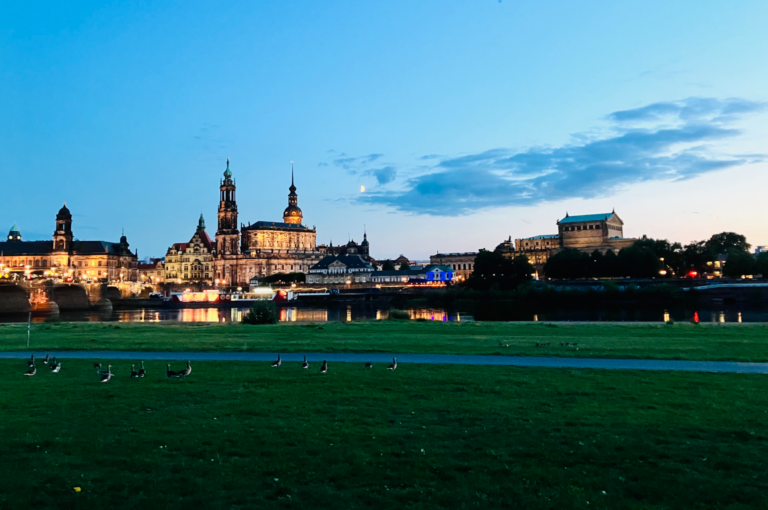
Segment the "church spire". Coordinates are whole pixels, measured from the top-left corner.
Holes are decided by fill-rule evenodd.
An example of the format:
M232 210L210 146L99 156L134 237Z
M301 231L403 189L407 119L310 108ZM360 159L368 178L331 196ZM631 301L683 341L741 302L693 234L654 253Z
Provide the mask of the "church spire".
M301 224L303 220L303 215L301 209L297 206L298 199L294 177L294 162L291 161L292 168L291 173L291 185L289 188L288 202L289 202L288 206L284 211L283 217L285 223L296 224Z

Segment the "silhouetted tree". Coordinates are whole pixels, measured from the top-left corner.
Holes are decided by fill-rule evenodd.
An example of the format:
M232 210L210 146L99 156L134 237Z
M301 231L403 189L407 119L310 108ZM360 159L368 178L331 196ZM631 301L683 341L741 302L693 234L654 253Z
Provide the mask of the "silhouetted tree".
M683 246L679 243L671 243L663 238L662 240L647 238L644 237L633 244L635 246L647 248L654 252L659 259L663 259L662 264L663 268L668 270L668 273L671 277L673 272L676 275L684 274L686 271L686 267Z
M636 243L619 251L618 258L619 265L622 276L628 276L634 278L655 278L659 276L659 272L662 268L661 262L655 252L649 248Z
M399 270L403 271L410 270L410 265L407 261L400 264Z
M572 248L566 248L549 258L545 264L543 269L547 278L561 279L578 278L583 278L592 274L591 268L592 258L587 254Z
M731 248L728 254L726 263L723 268L723 272L724 276L739 278L746 275L751 275L755 272L756 266L756 262L753 256L749 253L735 248Z
M393 262L389 259L388 259L383 262L382 266L382 270L395 270L395 267Z
M750 246L747 242L745 236L731 232L724 232L712 236L706 243L706 249L713 255L719 255L728 253L732 250L740 251L745 253L749 253Z
M535 270L525 256L518 256L511 260L498 252L481 249L475 259L473 272L466 282L467 287L479 290L488 290L495 287L501 290L513 290L521 283L530 279Z
M754 273L762 275L763 278L768 278L768 252L764 252L757 255L755 260L755 264Z

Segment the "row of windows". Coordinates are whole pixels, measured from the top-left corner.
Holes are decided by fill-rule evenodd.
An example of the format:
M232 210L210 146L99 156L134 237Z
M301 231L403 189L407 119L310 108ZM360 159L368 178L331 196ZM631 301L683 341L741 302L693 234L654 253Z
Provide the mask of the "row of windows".
M184 271L189 271L190 269L189 265L185 265L184 267ZM205 271L209 271L210 270L210 266L209 265L205 265L204 269ZM193 266L193 271L194 269L194 264ZM201 266L200 266L201 268L203 267Z
M584 225L586 226L576 225L578 226L564 227L564 231L571 231L592 230L599 230L601 226L597 225ZM610 224L608 227L611 228Z
M473 264L471 263L468 264L466 263L462 264L449 264L449 267L451 267L455 270L472 270L473 268Z
M47 259L16 259L10 260L9 258L8 263L8 267L23 267L27 265L31 267L47 267Z

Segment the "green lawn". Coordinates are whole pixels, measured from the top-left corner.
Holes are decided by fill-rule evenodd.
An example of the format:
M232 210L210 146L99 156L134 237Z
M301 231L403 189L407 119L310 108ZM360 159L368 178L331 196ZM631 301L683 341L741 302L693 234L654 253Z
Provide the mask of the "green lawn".
M31 347L37 350L83 349L88 350L150 350L324 352L376 352L558 356L757 361L768 361L768 327L764 324L736 325L578 324L492 323L446 323L403 321L328 323L319 325L279 324L272 326L249 326L238 324L166 324L60 323L33 325ZM0 324L0 350L26 350L26 325ZM578 349L559 345L562 343L578 343ZM549 343L544 347L536 347L536 343Z
M61 374L50 374L43 365L35 378L23 377L24 361L0 361L0 508L373 508L759 508L768 508L768 395L765 376L448 366L401 365L396 372L335 363L324 376L315 363L307 373L294 363L274 370L266 363L197 363L187 380L166 380L162 362L149 363L147 379L128 379L128 363L113 366L118 375L110 383L100 384L90 362L64 360Z

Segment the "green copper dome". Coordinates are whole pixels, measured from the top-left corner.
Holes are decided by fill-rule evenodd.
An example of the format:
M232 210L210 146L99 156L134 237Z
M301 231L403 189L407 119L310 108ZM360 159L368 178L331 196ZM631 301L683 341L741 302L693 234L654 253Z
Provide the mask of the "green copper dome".
M198 224L198 228L204 230L206 227L204 218L202 213L201 213Z
M230 178L233 176L232 172L229 167L229 158L227 158L227 165L226 169L224 173L224 177L229 179Z
M20 235L20 231L16 223L14 223L9 232L9 234L19 233Z

